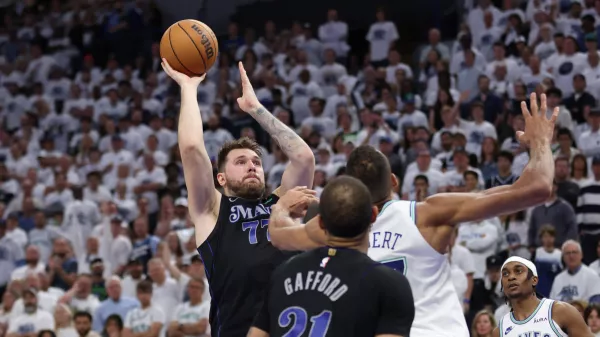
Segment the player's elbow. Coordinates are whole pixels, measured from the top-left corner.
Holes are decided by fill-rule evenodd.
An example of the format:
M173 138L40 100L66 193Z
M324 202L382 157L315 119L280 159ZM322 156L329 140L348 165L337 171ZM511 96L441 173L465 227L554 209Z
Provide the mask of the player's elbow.
M304 144L297 152L288 156L291 162L292 161L301 164L306 167L315 167L316 163L313 151L312 151L308 145Z
M545 202L551 196L553 187L552 183L548 184L544 182L533 182L530 188L528 199L532 201L532 203L539 204Z

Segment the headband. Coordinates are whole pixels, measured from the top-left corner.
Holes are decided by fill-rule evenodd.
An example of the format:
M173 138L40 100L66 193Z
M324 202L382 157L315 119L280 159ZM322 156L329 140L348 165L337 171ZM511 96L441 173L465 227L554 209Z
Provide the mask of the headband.
M520 263L524 265L532 272L534 276L538 276L537 272L537 268L535 267L534 263L529 260L517 256L513 256L509 258L502 264L501 271L502 271L506 264L512 262L516 262Z

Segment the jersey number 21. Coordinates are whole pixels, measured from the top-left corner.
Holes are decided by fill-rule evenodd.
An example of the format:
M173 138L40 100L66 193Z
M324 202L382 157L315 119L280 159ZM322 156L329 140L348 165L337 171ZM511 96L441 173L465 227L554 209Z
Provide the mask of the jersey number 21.
M332 312L327 310L322 311L320 314L313 316L309 318L305 309L297 306L293 306L285 309L281 312L278 319L278 323L281 328L290 328L282 337L298 337L303 335L306 330L310 319L310 329L308 337L322 337L326 335L332 316Z

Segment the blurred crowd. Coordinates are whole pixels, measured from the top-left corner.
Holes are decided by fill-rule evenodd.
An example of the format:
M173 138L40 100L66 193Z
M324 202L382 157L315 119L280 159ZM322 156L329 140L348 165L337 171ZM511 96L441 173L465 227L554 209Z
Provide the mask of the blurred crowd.
M600 336L600 110L600 0L506 0L497 7L488 0L468 4L458 37L444 37L434 27L428 33L428 42L413 55L402 55L397 48L402 40L394 22L387 20L385 8L377 11L366 36L370 51L364 56L348 45L349 25L331 8L319 26L295 21L288 27L278 27L269 20L260 33L231 23L221 40L219 59L197 91L204 123L205 146L213 161L224 142L246 136L261 143L268 189L276 189L288 161L284 154L254 120L235 104L241 92L236 61L242 60L262 104L301 135L314 150L317 163L313 188L320 192L330 178L343 174L346 157L357 145L370 144L386 155L399 182L394 198L420 200L439 192L467 193L514 183L529 160L528 150L517 142L514 132L525 130L520 105L533 92L547 94L548 116L555 107L560 109L552 148L556 172L552 196L546 203L519 213L458 226L448 250L454 284L474 336L490 336L496 320L508 311L500 288L500 267L506 257L516 255L535 260L540 280L536 289L540 295L576 304L594 333ZM161 13L147 0L26 0L1 9L3 23L0 30L0 214L3 220L0 226L0 335L15 337L52 336L175 337L207 335L210 295L202 262L197 254L193 226L187 215L187 195L177 143L178 88L161 70L158 43L162 33Z

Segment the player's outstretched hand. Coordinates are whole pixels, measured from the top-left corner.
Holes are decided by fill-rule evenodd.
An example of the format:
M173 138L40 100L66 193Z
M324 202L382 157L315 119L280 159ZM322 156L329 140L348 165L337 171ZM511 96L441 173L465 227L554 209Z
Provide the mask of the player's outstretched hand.
M296 218L302 217L304 216L309 205L320 200L316 196L316 192L307 188L303 186L294 188L288 191L281 197L277 203L277 205L290 212L291 217Z
M554 108L553 113L549 119L547 116L547 103L545 94L541 94L540 101L540 106L538 107L537 97L535 93L530 94L530 107L531 111L529 111L525 102L521 102L521 108L525 123L525 131L517 131L517 137L520 142L530 147L534 145L540 145L545 146L550 144L553 136L554 128L559 112L559 107Z
M248 77L244 67L241 61L239 63L239 70L241 78L242 90L242 97L237 99L240 109L248 113L254 109L256 109L260 106L260 102L258 100L254 91L251 83Z
M207 74L197 77L191 77L184 74L173 69L169 64L165 58L162 58L161 66L166 73L170 77L182 87L185 86L192 86L197 87L205 78Z

